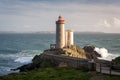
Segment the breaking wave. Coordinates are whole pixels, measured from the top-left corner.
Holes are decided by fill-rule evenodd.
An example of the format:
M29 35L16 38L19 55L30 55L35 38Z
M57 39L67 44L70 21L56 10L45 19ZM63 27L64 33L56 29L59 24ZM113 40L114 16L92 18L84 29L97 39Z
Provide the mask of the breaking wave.
M38 55L42 52L39 50L23 50L23 51L13 54L12 53L6 54L2 53L4 54L0 54L0 58L8 59L11 60L11 59L15 61L13 62L24 63L30 63L35 55Z
M15 62L26 63L31 63L33 58L34 57L19 57L21 58L16 58L18 59L14 60Z
M27 50L23 51L19 53L18 52L19 56L17 54L17 58L13 61L15 62L24 63L31 63L34 56L40 54L41 51L39 50Z
M31 63L33 58L35 55L39 55L41 52L41 50L22 50L22 51L15 53L11 53L7 52L7 54L5 53L0 54L0 75L8 74L9 73L14 72L10 70L13 69L23 65L23 64L30 63Z
M115 58L119 56L120 56L120 55L112 53L109 53L107 49L103 47L104 48L101 48L95 47L94 51L95 51L100 54L101 54L101 57L97 57L100 59L109 60L110 61Z

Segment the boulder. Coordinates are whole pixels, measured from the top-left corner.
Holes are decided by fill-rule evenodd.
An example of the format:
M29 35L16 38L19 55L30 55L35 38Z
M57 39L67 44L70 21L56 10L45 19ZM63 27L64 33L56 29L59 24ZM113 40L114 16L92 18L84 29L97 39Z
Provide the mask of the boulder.
M94 52L95 47L93 46L84 46L83 48L86 53L87 58L90 59L97 59L97 57L101 57L101 55L95 51Z

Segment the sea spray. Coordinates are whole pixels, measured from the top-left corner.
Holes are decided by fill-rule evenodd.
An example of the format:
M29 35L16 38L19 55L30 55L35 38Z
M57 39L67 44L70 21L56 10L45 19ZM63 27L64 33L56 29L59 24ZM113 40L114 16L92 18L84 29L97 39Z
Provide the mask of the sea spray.
M100 54L101 54L101 57L97 57L100 59L109 60L110 61L115 58L119 56L120 55L116 54L109 53L107 49L103 47L104 48L101 48L95 47L94 51L95 51Z
M34 57L19 57L21 58L17 58L15 61L15 62L26 63L31 63L33 58Z
M25 63L31 63L33 58L35 55L39 55L41 51L39 50L25 50L23 51L19 53L18 52L19 56L17 56L17 57L14 61L14 62Z
M31 63L33 58L35 55L38 55L43 51L39 50L23 50L21 51L20 51L16 53L6 53L8 54L3 53L3 55L1 52L0 57L0 75L9 74L7 73L15 72L10 70L13 69L28 63Z

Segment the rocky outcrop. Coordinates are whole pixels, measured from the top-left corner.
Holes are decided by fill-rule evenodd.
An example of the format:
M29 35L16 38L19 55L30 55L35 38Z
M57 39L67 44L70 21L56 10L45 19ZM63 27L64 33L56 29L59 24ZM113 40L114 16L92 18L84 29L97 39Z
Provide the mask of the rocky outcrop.
M58 66L52 63L55 63L54 58L53 60L51 59L49 60L44 58L44 54L50 54L54 55L52 54L56 55L67 56L79 58L86 59L98 59L96 58L101 56L96 52L94 50L95 47L93 46L86 46L83 48L80 47L75 45L72 45L65 48L61 49L51 49L45 50L42 54L38 55L37 55L32 59L32 63L26 64L28 65L23 65L23 66L16 68L18 69L12 69L14 70L18 70L19 69L21 71L29 71L37 68L48 67L53 67Z
M89 59L97 59L97 57L101 57L100 53L99 55L95 50L94 52L95 47L93 46L86 46L83 48L86 54L86 57Z
M43 56L43 54L40 55L37 55L32 59L32 63L27 64L17 68L18 69L11 69L14 70L20 70L20 72L33 70L34 69L41 68L45 67L43 68L48 67L54 67L55 65L50 62L52 61L42 58Z
M68 46L62 49L52 49L46 50L42 53L56 54L54 55L61 55L74 57L86 59L97 59L97 57L101 57L102 56L95 51L94 50L95 47L93 46L86 46L82 48L76 45L70 45L72 46Z
M75 57L80 58L87 59L86 53L85 53L84 49L81 48L81 47L74 45L70 45L72 46L69 46L65 48L63 48L63 49L65 53L63 53L67 56Z

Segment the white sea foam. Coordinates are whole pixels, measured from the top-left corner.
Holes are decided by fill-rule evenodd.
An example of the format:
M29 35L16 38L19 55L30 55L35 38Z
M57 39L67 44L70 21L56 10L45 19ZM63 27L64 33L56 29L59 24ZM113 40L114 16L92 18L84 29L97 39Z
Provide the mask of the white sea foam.
M0 71L5 72L6 71L10 71L10 67L0 66Z
M95 51L100 54L101 54L101 57L97 57L100 59L109 60L110 61L115 58L119 56L120 55L116 54L109 53L107 49L105 48L101 48L95 47L94 51Z
M8 59L12 60L11 59L15 61L13 62L24 63L30 63L35 55L39 55L41 52L41 50L24 50L22 51L17 53L11 54L13 53L7 54L0 54L0 58L4 58Z
M16 59L14 60L15 62L24 63L31 63L34 56L40 54L41 51L39 50L25 50L20 52L16 55Z
M26 63L31 63L33 58L34 57L19 57L21 58L17 58L15 61L15 62Z
M3 75L5 75L11 73L18 73L20 71L18 70L14 71L10 70L13 69L11 67L1 66L0 67L0 76Z

